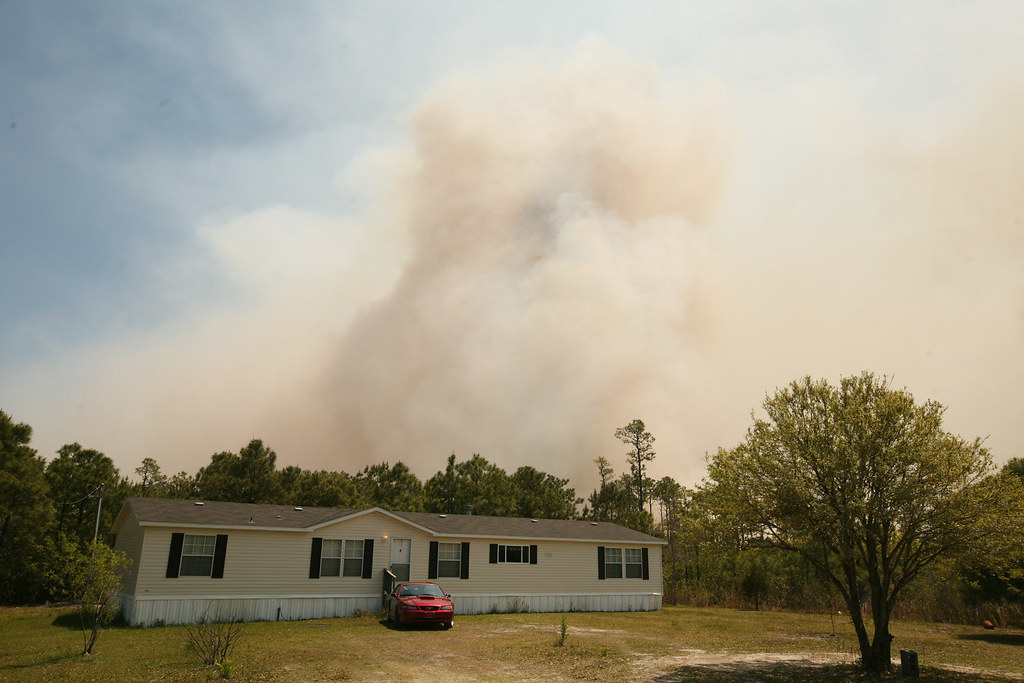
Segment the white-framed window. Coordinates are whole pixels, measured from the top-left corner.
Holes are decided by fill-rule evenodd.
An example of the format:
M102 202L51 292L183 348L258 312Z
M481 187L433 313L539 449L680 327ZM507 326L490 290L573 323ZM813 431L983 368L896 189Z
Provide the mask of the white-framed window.
M497 561L500 563L530 563L530 545L499 545Z
M364 545L364 541L360 540L346 540L344 548L343 576L349 576L362 577L362 572Z
M362 576L362 571L364 540L324 539L322 543L320 576Z
M339 576L341 568L341 559L343 555L344 540L324 539L322 544L320 576Z
M643 578L643 567L642 550L639 548L626 548L624 552L625 556L625 578Z
M622 548L605 548L604 552L605 568L605 575L607 579L622 578Z
M437 575L441 578L461 578L461 560L462 552L461 543L452 543L438 542L438 552Z
M216 535L196 535L184 534L179 570L179 576L211 576L216 545Z

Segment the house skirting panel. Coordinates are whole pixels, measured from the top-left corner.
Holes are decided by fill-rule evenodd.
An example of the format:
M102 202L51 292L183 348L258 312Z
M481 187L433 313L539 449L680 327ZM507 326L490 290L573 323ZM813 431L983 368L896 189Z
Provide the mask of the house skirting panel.
M656 611L661 609L663 596L659 593L587 594L478 595L454 593L455 614L471 614L525 612L574 612L597 611L617 612L640 611Z
M255 621L299 620L341 617L349 617L359 611L375 612L381 608L382 603L381 594L366 595L330 596L268 596L172 598L137 598L122 594L120 602L123 615L126 621L133 626L145 626L195 623L202 619L210 621L228 621L232 620Z
M373 612L382 608L382 595L377 593L370 595L316 596L260 596L147 597L141 598L123 594L119 598L124 619L133 626L194 623L202 619L213 621L262 621L297 620L348 617L360 611ZM663 596L659 593L583 594L455 594L456 614L510 613L515 612L566 612L605 611L609 612L654 611L661 609Z

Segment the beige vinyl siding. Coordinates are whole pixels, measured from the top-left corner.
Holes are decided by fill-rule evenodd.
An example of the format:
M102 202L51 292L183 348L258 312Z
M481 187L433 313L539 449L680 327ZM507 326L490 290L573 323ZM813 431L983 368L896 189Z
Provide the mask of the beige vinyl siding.
M426 533L378 513L371 513L352 520L340 522L312 531L282 531L177 527L147 527L145 548L142 556L136 593L139 597L162 596L336 595L377 594L381 592L383 569L390 563L390 546L384 535L412 539L412 578L426 579L428 543ZM165 578L171 537L174 532L205 535L228 534L223 578L197 577ZM374 540L372 579L335 576L309 579L309 564L313 537L331 539Z
M662 585L661 544L511 538L439 537L380 511L373 511L310 530L139 525L134 515L128 514L118 529L117 547L136 559L127 581L125 607L132 624L183 623L214 614L227 614L246 619L299 619L349 615L354 611L380 608L383 572L390 562L392 539L410 539L410 580L428 580L430 542L470 543L469 579L449 578L434 579L456 599L456 612L462 614L492 611L639 610L660 609ZM197 577L165 578L172 533L228 536L223 578ZM314 538L374 541L372 578L328 576L309 579L311 545ZM649 549L649 579L598 579L597 547ZM489 563L489 544L537 545L538 563Z
M466 539L471 541L470 578L466 580L446 579L449 592L469 594L536 594L652 592L660 594L662 589L661 558L661 545L649 545L649 580L635 579L598 579L597 548L600 544L607 547L645 547L639 544L618 544L610 542L536 541L512 541L505 539ZM527 563L489 563L489 543L533 544L538 546L538 562L535 566Z
M134 592L139 572L139 557L142 550L144 531L134 515L128 515L116 535L114 549L120 552L124 552L132 561L124 577L124 585L122 591L126 593Z
M410 580L428 580L429 542L470 542L470 579L446 578L436 580L452 593L504 594L510 592L537 594L576 592L581 593L661 592L661 546L649 546L649 579L597 579L597 547L643 547L638 544L472 538L440 538L375 512L310 531L281 531L171 527L148 527L135 590L138 596L341 595L380 593L383 570L390 564L390 538L411 538ZM194 577L165 578L171 533L202 534L228 534L224 578ZM328 539L374 539L373 578L337 577L308 578L312 537ZM489 543L517 543L538 545L538 564L489 563ZM133 526L134 520L124 525L122 536Z

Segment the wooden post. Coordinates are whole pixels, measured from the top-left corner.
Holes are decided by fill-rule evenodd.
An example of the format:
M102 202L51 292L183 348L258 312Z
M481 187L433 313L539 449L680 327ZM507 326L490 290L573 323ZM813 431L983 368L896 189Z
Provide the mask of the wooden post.
M904 650L900 649L901 665L901 672L904 677L919 677L920 673L919 668L918 655L916 651L912 650Z

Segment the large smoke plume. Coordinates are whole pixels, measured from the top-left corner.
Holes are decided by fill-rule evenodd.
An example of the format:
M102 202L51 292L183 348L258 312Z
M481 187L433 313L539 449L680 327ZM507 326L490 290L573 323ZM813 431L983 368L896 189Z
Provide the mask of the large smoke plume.
M356 317L327 376L338 450L373 460L401 458L417 470L434 471L450 451L466 458L475 451L509 468L527 464L577 479L597 455L608 455L621 469L621 445L612 438L615 428L638 416L671 448L662 457L689 455L687 433L694 419L686 404L695 378L702 376L700 352L714 324L708 284L715 279L715 255L701 229L714 213L727 166L714 106L679 96L663 87L658 72L597 49L559 68L528 62L446 82L416 109L410 124L416 160L390 200L403 207L412 252L393 291Z
M958 113L894 113L851 98L839 84L807 79L787 89L745 96L748 109L722 85L629 60L601 43L587 43L567 59L521 57L476 67L433 88L409 115L407 144L383 150L371 144L342 178L367 209L341 216L280 206L232 216L211 216L197 232L204 252L163 272L167 291L193 302L184 317L153 329L127 331L89 349L58 352L9 383L20 403L4 409L36 428L36 445L45 456L73 440L109 453L126 474L145 456L155 457L166 471L196 471L216 451L237 449L258 436L279 453L279 463L355 472L372 462L404 460L421 478L434 474L452 451L463 459L477 452L510 471L527 464L571 480L581 494L595 484L594 458L603 454L622 472L625 448L613 438L614 428L641 417L658 440L651 474L694 484L703 474L705 452L737 444L764 394L804 374L830 379L867 370L895 376L895 384L948 405L947 427L970 438L988 435L997 461L1020 454L1019 388L1024 382L1024 231L1019 190L1024 184L1023 98L1011 87ZM193 269L222 275L214 297L192 289Z

